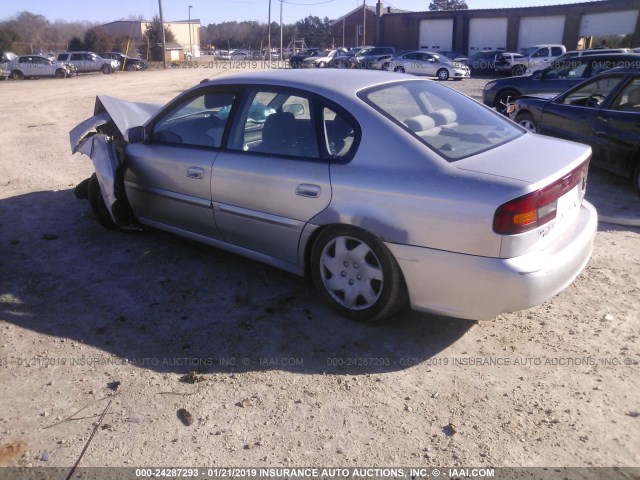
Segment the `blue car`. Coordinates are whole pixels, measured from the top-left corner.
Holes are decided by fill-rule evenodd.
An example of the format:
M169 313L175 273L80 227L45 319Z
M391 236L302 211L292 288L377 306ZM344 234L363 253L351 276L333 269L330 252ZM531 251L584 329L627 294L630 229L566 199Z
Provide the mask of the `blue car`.
M548 94L532 95L520 97L509 107L509 114L512 119L532 132L570 140L590 145L593 151L592 164L632 179L636 193L640 194L640 67L629 69L620 68L610 70L586 81L557 96Z
M501 113L506 113L508 103L523 95L547 93L558 94L580 83L585 80L605 71L617 67L632 67L636 68L640 66L640 55L634 54L604 54L572 58L566 61L556 62L551 66L532 75L520 76L493 80L486 84L483 91L483 103L489 107L493 107Z

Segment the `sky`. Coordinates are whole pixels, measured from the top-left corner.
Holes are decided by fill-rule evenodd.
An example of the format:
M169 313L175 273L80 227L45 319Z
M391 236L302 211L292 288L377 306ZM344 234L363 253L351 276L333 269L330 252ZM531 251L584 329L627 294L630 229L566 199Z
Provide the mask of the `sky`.
M0 0L0 21L7 20L23 11L42 15L49 20L85 21L103 23L140 16L150 19L158 13L158 0L21 0ZM200 19L202 26L227 21L254 21L267 22L269 9L269 0L161 0L165 21L187 20L190 12L192 19ZM313 15L323 18L337 19L362 4L363 0L282 0L283 23L293 23L309 15ZM470 9L520 7L562 4L578 2L569 0L465 0ZM415 11L427 11L431 0L394 0L382 4L404 10ZM281 0L271 0L271 20L279 23ZM373 6L378 0L368 0L366 4Z

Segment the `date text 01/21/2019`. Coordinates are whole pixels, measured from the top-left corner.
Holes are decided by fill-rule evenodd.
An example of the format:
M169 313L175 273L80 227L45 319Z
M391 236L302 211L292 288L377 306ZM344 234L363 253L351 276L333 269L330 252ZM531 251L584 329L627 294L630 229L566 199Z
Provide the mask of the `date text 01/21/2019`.
M203 69L226 70L268 69L277 69L288 68L288 66L285 62L273 61L227 61L224 60L220 61L210 61L206 62L194 61L186 61L179 64L172 65L173 68L190 69Z

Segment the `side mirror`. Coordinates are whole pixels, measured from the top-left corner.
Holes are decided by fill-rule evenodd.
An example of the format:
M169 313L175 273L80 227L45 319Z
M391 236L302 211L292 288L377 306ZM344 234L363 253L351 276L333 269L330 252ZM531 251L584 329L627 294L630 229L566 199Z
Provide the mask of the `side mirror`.
M133 127L127 130L124 135L124 138L126 142L131 144L136 143L143 143L146 139L146 133L144 127L140 126L136 127Z

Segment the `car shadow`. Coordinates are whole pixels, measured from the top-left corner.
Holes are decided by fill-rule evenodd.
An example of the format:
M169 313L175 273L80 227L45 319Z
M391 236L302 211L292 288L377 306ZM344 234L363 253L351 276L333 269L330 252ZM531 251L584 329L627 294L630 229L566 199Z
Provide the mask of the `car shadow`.
M245 258L156 231L125 233L110 231L99 226L87 202L76 200L71 190L28 193L0 200L0 309L3 321L48 336L51 342L65 342L66 357L53 359L79 365L127 363L158 372L234 372L281 370L310 374L326 373L349 374L380 373L405 369L428 360L461 338L476 323L469 321L422 314L405 310L383 324L363 324L343 319L320 301L309 281ZM21 352L9 345L5 350L11 361L23 361ZM102 351L99 355L85 345Z
M596 207L600 219L599 230L610 230L614 225L618 225L617 229L637 229L636 225L640 222L640 197L635 192L629 179L591 165L589 170L587 190L585 198Z

